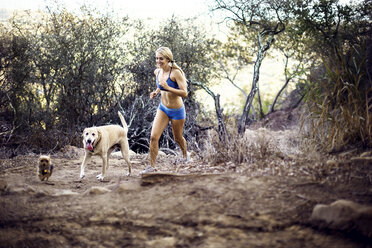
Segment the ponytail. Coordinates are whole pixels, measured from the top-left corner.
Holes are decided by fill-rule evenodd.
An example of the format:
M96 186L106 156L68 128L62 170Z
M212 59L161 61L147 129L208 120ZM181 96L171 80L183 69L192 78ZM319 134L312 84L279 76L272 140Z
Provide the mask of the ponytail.
M171 67L177 69L181 71L181 72L185 77L186 78L184 71L178 66L174 60L172 60L171 62L170 60L171 66Z

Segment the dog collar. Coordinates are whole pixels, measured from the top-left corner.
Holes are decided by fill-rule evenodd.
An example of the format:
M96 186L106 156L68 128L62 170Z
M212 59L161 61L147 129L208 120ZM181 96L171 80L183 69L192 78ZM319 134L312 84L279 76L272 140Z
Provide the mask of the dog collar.
M95 144L92 144L93 149L89 152L91 152L94 153L95 147L96 146L99 144L100 140L99 138ZM96 140L95 139L95 141L96 141Z

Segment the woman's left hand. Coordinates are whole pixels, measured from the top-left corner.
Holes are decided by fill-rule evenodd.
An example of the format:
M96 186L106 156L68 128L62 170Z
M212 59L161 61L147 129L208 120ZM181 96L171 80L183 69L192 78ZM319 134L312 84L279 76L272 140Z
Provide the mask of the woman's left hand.
M169 86L167 82L161 81L160 80L159 84L163 89L168 90L169 88Z

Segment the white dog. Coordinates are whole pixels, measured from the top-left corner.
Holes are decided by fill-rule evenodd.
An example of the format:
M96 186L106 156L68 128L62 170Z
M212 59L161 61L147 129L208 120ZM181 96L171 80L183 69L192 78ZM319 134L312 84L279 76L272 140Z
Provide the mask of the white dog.
M97 155L101 156L103 163L102 169L102 173L96 176L98 180L103 180L107 169L109 165L108 162L110 154L118 147L120 147L122 155L124 159L128 165L128 177L131 173L131 166L129 158L129 145L127 137L128 127L122 114L118 112L123 127L116 125L110 125L95 127L85 128L83 132L83 142L84 146L85 154L81 167L80 178L82 179L85 175L84 171L86 165L89 161L92 155Z

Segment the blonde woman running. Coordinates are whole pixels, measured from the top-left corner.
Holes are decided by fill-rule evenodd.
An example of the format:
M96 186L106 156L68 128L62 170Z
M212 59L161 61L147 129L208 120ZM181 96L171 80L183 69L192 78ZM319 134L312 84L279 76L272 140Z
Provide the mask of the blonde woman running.
M150 93L150 98L153 99L161 92L161 101L156 114L155 118L153 122L150 140L150 165L141 173L156 172L155 163L159 148L159 139L170 121L171 123L173 134L175 140L181 149L184 158L187 159L187 144L185 139L183 136L183 131L186 118L186 114L183 99L188 95L186 78L184 73L180 67L174 62L172 53L170 49L166 47L161 47L156 50L156 60L157 68L154 72L156 80L157 89Z

